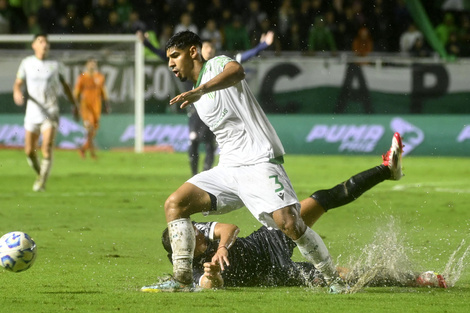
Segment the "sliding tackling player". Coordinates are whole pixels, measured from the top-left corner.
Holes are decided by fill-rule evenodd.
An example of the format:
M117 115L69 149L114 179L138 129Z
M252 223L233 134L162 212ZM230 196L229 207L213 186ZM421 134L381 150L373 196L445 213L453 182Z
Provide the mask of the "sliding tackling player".
M326 282L321 274L310 262L293 262L291 258L296 244L279 230L262 227L245 238L236 238L239 230L236 225L213 222L206 223L193 223L196 236L196 246L194 254L193 273L194 284L204 288L267 286L325 286ZM383 164L357 174L331 189L316 191L309 197L301 201L301 216L309 228L328 210L350 203L362 195L366 191L385 180L399 180L402 176L401 163L402 145L400 135L395 133L390 150L384 155ZM367 284L371 286L426 286L447 288L446 282L442 276L431 271L422 273L403 272L393 276L387 275L386 271ZM168 253L168 259L172 261L172 251L167 229L163 232L162 243ZM354 277L347 276L347 270L343 268L337 268L340 273L348 277L348 283L354 283ZM224 250L228 247L228 256L218 253L219 249ZM162 291L144 287L141 291L150 292Z

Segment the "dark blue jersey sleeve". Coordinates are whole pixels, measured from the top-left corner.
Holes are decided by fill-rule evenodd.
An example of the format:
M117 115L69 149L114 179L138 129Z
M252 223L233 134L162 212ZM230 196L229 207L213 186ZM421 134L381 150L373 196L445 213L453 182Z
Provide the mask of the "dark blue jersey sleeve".
M155 54L161 58L163 59L161 60L166 60L167 58L166 54L165 54L164 50L157 48L147 39L145 38L143 42L143 45Z
M259 53L267 48L268 48L268 44L266 42L262 42L258 44L258 45L251 49L244 52L240 53L236 55L236 60L240 63L242 63L258 55Z

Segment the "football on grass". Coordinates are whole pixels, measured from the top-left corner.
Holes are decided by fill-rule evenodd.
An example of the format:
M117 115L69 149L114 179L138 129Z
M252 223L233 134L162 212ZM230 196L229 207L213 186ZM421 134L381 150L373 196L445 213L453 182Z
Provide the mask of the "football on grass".
M7 270L14 272L19 272L27 270L33 265L36 258L37 250L35 242L30 236L23 232L17 231L11 232L4 235L0 238L0 265Z

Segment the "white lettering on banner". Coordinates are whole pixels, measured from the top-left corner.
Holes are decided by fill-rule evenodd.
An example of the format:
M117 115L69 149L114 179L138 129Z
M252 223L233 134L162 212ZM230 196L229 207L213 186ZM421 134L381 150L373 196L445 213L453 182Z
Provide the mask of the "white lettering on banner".
M172 125L170 124L158 124L156 125L146 125L144 129L144 135L143 135L145 144L153 144L157 146L164 145L168 146L172 146L175 151L187 151L189 143L189 128L187 125L179 124ZM120 142L125 142L129 140L133 140L135 132L134 129L134 125L129 125L124 131L120 138Z
M403 145L407 148L403 150L403 155L409 154L413 150L423 142L425 137L424 132L420 128L409 122L399 117L395 117L397 118L393 118L390 124L391 128L394 132L399 132L402 138Z
M117 101L117 93L116 88L114 88L115 84L116 84L119 72L119 68L117 67L112 66L108 65L103 65L101 68L102 73L106 76L106 87L111 101Z
M124 68L123 72L120 90L120 100L123 101L131 99L134 99L134 69L132 68Z
M306 138L306 142L312 142L315 140L323 139L327 142L332 143L340 142L339 151L369 152L373 151L377 143L384 133L384 127L380 125L362 125L358 126L354 125L315 125Z
M157 66L154 72L153 81L154 97L158 100L168 99L169 95L173 93L172 82L172 77L170 76L170 72L166 66Z
M457 142L462 142L466 140L470 140L470 126L468 125L464 127L460 133L457 139Z
M85 131L83 126L70 119L61 116L60 119L58 130L57 146L61 148L70 149L75 149L84 143ZM3 144L7 146L24 146L24 139L25 135L24 126L19 124L4 124L0 126L0 144Z
M5 125L0 125L0 144L2 144L8 146L22 146L24 142L24 136L25 134L23 125L13 124L3 124Z
M135 137L135 126L133 125L128 125L124 132L123 133L120 138L120 142L125 142L131 140L133 140Z

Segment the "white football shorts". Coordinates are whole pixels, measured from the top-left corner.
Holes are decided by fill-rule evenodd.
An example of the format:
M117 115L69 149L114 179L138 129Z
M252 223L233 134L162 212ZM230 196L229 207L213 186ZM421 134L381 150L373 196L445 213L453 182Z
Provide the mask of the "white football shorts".
M58 126L58 122L48 119L47 119L43 121L45 122L39 123L34 123L26 121L24 123L24 129L28 131L36 134L40 134L41 133L47 129L54 127L56 130Z
M290 205L295 205L297 210L300 210L300 205L291 183L282 165L269 163L261 163L259 164L236 167L217 166L209 170L201 172L186 181L215 196L217 200L217 208L203 212L204 215L215 214L224 214L240 208L246 206L256 219L266 226L276 228L277 227L270 215L272 212Z

